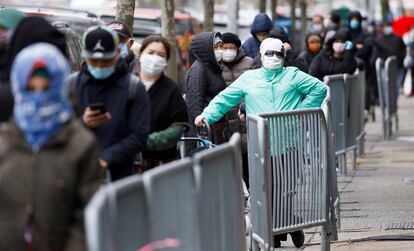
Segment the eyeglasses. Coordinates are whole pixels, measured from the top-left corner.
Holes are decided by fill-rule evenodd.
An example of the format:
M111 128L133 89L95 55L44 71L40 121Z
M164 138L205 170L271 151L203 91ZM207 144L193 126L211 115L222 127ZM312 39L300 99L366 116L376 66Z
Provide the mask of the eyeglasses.
M267 50L264 54L265 56L270 57L274 56L274 55L278 57L284 58L284 51L282 47L282 49L279 53L279 51L271 50Z

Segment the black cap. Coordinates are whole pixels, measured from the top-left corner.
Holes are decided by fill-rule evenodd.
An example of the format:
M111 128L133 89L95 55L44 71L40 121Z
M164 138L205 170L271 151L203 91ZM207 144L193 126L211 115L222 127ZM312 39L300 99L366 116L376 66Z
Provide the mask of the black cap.
M120 35L127 38L131 38L132 37L132 33L131 30L127 24L121 21L113 21L109 23L108 22L107 26L114 30L116 32Z
M221 36L223 43L232 43L236 45L238 49L241 45L241 42L239 38L236 34L229 32L225 33L224 32Z
M113 30L108 27L104 26L95 26L90 28L84 33L83 38L83 48L84 46L83 55L85 58L102 59L107 59L115 57L116 53L116 48L119 42L117 34Z

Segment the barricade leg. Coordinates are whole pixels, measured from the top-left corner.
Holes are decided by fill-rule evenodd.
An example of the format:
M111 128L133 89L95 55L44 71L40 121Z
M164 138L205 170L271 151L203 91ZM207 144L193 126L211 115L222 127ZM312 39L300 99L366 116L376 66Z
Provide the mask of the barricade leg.
M321 251L330 251L330 237L328 229L329 229L328 225L323 225L321 231Z
M358 153L358 157L360 157L364 155L365 153L365 133L363 132L357 139Z
M352 170L355 170L356 169L357 161L357 148L355 147L352 151Z

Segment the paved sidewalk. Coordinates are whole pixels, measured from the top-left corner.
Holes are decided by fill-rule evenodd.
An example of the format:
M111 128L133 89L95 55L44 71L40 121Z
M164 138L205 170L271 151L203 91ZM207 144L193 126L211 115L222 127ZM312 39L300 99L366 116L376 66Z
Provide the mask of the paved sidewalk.
M348 170L348 175L339 176L339 188L341 192L341 228L338 241L332 241L331 250L388 250L392 251L397 250L405 251L414 250L414 98L401 97L399 103L399 116L400 122L399 129L388 142L382 140L381 117L380 110L376 111L377 119L375 123L369 122L366 126L366 153L364 157L358 160L359 165L356 171ZM295 249L289 238L289 242L282 242L282 248L277 250L304 250L309 251L320 250L320 238L318 229L309 229L305 231L306 236L305 247L299 249ZM373 241L365 238L377 238L384 235L388 239L393 236L399 238L406 236L412 237L413 241ZM389 224L399 225L404 224L412 229L403 230L399 229L387 230Z

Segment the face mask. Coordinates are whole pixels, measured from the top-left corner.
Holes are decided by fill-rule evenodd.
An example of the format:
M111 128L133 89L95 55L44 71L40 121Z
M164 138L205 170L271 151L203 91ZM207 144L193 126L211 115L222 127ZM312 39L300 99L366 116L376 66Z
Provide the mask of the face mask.
M319 43L312 43L310 44L309 44L308 48L310 52L313 52L311 53L316 54L318 51L319 53L320 47L321 49L321 44Z
M233 50L232 49L228 50L224 50L223 53L223 61L228 62L232 62L235 58L237 55L237 50Z
M358 21L356 20L351 20L349 24L350 28L354 30L359 29L360 25Z
M223 51L221 50L214 50L216 61L219 62L223 59Z
M323 28L321 24L313 24L312 27L313 31L318 32L322 31L322 27Z
M119 45L120 51L120 55L122 58L126 58L127 57L129 53L128 51L127 44L123 43L122 43L120 44Z
M96 79L100 80L105 79L112 75L113 74L115 70L115 66L114 66L103 68L94 67L90 65L88 65L88 70L92 76Z
M281 68L283 66L283 62L284 60L282 58L274 56L270 57L266 56L263 56L262 59L262 63L264 68L268 70L273 70Z
M392 27L388 26L384 28L384 34L386 35L390 35L394 32L393 31Z
M345 50L345 43L339 42L334 42L333 45L333 50L338 53L343 53Z
M267 35L256 35L256 38L261 42L267 38Z
M155 77L161 75L161 74L165 69L167 65L167 63L166 59L162 57L157 55L147 54L143 54L140 58L140 66L142 71L147 75L151 77Z

